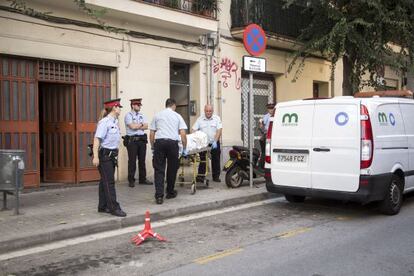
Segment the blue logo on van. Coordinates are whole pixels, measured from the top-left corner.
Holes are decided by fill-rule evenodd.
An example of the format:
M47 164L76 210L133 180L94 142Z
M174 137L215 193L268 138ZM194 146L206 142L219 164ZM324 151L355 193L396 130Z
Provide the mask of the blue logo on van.
M395 126L396 122L394 115L391 113L389 115L389 120L392 126Z
M336 124L340 126L343 126L347 124L349 120L348 114L344 112L341 112L336 115L335 120Z

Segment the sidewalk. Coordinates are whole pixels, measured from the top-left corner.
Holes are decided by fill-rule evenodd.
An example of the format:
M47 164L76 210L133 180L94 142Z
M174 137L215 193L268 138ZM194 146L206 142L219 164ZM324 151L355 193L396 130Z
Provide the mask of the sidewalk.
M125 218L120 218L107 214L97 212L98 192L98 185L68 188L52 189L44 191L25 193L21 195L20 208L21 215L13 216L13 209L0 212L0 254L13 250L25 248L44 243L105 231L141 224L144 222L144 214L146 210L150 211L152 221L208 210L214 209L266 199L275 196L266 192L263 178L255 181L255 186L251 190L247 181L239 189L228 189L224 182L224 175L221 175L222 183L210 182L210 186L207 190L203 184L197 184L197 191L196 195L191 195L190 185L186 184L182 188L179 184L175 185L178 192L177 198L164 201L163 205L156 205L154 198L154 187L147 185L137 185L133 188L128 187L127 183L120 183L116 185L118 199L124 211L129 215ZM8 196L8 208L14 208L14 196ZM3 205L1 197L0 204ZM186 177L187 181L191 177Z

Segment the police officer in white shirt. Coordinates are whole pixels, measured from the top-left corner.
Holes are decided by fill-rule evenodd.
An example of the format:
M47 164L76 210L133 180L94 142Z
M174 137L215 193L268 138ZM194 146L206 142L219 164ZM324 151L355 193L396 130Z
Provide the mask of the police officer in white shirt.
M261 150L261 157L259 166L264 169L265 160L264 155L265 157L265 153L266 137L267 133L270 122L270 118L273 117L275 104L273 103L268 103L266 106L268 113L264 115L262 119L259 122L259 124L260 130L262 134L260 140L259 139Z
M213 107L210 105L206 105L204 109L204 115L200 116L192 127L193 131L199 130L207 134L209 146L211 146L211 157L212 171L213 181L217 182L221 182L220 178L219 178L221 170L220 165L220 156L221 152L220 145L220 139L222 132L222 123L220 117L214 114L213 113ZM201 161L199 165L197 181L202 182L206 171L206 152L201 152L200 157Z
M93 149L93 165L97 166L101 177L99 184L99 195L98 212L103 213L109 213L115 216L125 217L126 213L121 209L120 205L117 201L116 196L114 176L115 170L115 166L117 166L117 160L119 144L121 137L118 120L121 110L120 99L115 99L104 102L103 118L98 123L94 138Z
M162 204L164 196L164 183L166 160L167 162L167 193L166 198L171 199L177 197L177 191L174 189L176 177L179 166L179 148L178 144L181 136L183 147L183 156L187 155L186 144L187 146L186 133L187 127L181 115L175 112L176 107L176 103L174 99L166 99L166 109L156 114L150 125L150 141L153 152L154 181L155 187L155 198L157 204Z
M124 119L126 128L126 139L128 155L128 177L129 187L134 187L137 157L138 157L139 173L139 184L152 185L152 183L146 179L146 164L145 166L147 144L148 142L147 136L144 131L148 128L148 124L145 116L140 112L142 104L142 98L136 99L131 99L131 111L127 113Z

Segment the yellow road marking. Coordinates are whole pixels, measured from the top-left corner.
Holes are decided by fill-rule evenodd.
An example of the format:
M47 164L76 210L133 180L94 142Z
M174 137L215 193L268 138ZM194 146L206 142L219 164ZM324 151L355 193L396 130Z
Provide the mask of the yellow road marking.
M276 236L279 238L289 238L297 235L303 233L307 232L311 230L311 228L305 227L304 228L300 228L285 232L281 233Z
M339 216L341 217L337 217L337 220L342 221L346 221L354 219L352 217L344 216Z
M199 258L193 261L196 263L199 264L205 264L212 261L232 255L236 254L242 251L244 249L240 248L234 248L236 249L231 249L220 252L209 256Z

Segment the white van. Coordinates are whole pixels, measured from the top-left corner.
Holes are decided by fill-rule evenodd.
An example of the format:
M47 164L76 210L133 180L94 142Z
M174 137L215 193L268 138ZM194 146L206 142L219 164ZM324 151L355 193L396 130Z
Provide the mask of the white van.
M329 99L291 101L277 104L274 118L268 133L266 149L266 187L269 192L282 193L289 202L302 202L306 196L322 197L363 202L380 201L380 208L383 213L391 215L399 213L403 194L414 189L414 100L399 98L382 98L375 96L371 98L338 97Z

